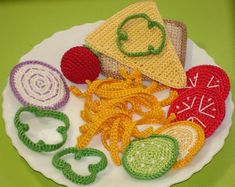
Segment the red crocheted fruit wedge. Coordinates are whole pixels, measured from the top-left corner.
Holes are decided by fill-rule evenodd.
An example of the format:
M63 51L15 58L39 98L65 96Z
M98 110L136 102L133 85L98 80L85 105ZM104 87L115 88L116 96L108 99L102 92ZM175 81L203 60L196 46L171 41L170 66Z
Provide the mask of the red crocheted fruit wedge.
M205 135L207 137L208 137L213 134L213 133L218 127L221 123L224 117L225 113L225 104L222 98L216 93L212 90L203 88L198 88L194 89L189 89L182 92L180 96L172 103L168 111L168 117L171 113L175 113L176 117L176 121L180 121L185 120L192 121L198 124L204 129Z
M182 89L179 89L178 92L180 94L186 90L188 89L201 87L202 88L206 88L211 90L219 94L225 100L229 93L230 89L230 84L229 79L227 75L224 71L224 70L216 66L210 65L200 65L194 67L190 69L186 72L187 78L187 84L186 88Z

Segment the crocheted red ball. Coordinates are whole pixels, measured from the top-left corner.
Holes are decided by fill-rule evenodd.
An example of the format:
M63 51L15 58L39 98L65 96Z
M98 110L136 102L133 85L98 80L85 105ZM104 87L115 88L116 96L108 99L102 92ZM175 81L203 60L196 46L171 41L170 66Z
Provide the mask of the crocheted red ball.
M86 47L78 46L79 47L74 47L65 52L65 53L62 58L61 63L61 70L63 74L66 78L72 82L77 83L85 83L86 80L94 81L98 76L100 72L100 62L96 55Z

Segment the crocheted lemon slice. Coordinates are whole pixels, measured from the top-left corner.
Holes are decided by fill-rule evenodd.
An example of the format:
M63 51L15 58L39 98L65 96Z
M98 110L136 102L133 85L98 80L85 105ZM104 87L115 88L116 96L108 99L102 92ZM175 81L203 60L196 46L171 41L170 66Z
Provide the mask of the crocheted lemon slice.
M200 126L193 122L187 121L181 121L173 123L160 127L157 131L157 133L162 134L168 135L175 138L178 141L179 145L179 155L176 164L172 167L175 168L179 168L184 166L190 162L190 161L193 157L201 148L203 146L205 137L203 129Z
M145 139L137 139L132 141L125 151L122 158L124 169L133 177L139 179L148 180L160 177L164 174L175 164L178 154L178 145L177 141L173 138L165 135L154 135L150 137Z
M141 71L141 73L147 76L168 86L176 88L181 88L185 86L186 82L186 76L178 56L168 36L165 31L164 23L154 2L145 1L133 4L124 9L113 16L93 32L86 37L86 44L91 48L98 52L110 57L127 66L133 69L137 69Z

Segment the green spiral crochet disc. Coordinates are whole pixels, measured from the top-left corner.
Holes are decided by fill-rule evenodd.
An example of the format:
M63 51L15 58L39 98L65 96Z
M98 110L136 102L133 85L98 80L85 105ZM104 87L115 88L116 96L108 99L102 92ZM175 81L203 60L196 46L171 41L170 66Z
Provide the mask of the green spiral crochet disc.
M125 151L122 158L123 165L125 169L132 177L145 180L154 179L159 177L166 173L170 169L171 169L174 164L177 160L178 152L178 144L175 138L165 135L154 135L150 137L145 139L137 139L132 141Z

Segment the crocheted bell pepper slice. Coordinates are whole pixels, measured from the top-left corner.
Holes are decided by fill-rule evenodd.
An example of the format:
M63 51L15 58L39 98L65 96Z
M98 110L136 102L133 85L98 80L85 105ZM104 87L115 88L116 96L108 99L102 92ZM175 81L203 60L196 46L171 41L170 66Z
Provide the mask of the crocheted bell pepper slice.
M230 89L230 84L229 79L227 75L224 70L216 66L210 65L201 65L193 67L186 72L187 78L187 84L186 88L182 89L179 89L178 92L180 94L184 91L188 89L196 88L200 87L201 88L206 88L211 90L215 92L219 95L225 100L229 93Z
M97 174L98 173L106 168L107 164L107 159L104 153L98 150L90 148L82 149L78 149L74 147L70 147L62 150L56 153L53 158L52 161L53 166L59 170L61 170L66 178L74 183L78 184L82 184L84 185L89 184L95 181ZM79 175L72 170L72 166L61 158L62 157L69 154L73 154L75 160L79 160L83 157L91 156L100 157L100 161L98 163L94 164L89 164L88 169L90 173L90 175L82 176L84 175Z
M139 179L148 180L157 178L161 176L171 169L175 163L177 159L178 153L178 144L175 138L165 135L154 135L145 139L137 139L132 141L125 151L122 158L123 165L126 171L133 177Z
M189 163L196 153L200 150L204 143L205 135L203 129L197 124L193 122L187 121L181 121L173 123L166 125L165 125L157 129L156 133L168 135L174 138L178 141L179 147L179 155L177 159L177 161L174 165L173 168L179 168L184 166Z
M31 105L46 109L57 109L65 105L69 98L69 91L66 83L61 73L57 69L50 65L43 62L34 60L35 61L26 61L16 65L12 70L10 76L10 85L13 92L16 97L22 104L26 106Z
M125 8L109 18L99 27L89 34L87 36L85 41L88 46L96 51L113 59L121 63L126 68L136 69L140 70L143 75L160 83L173 88L184 88L186 85L186 75L179 58L168 35L166 35L165 45L162 51L159 55L153 55L153 54L145 56L137 57L128 56L122 53L117 46L117 29L120 25L128 16L142 13L148 15L153 20L158 22L163 25L164 23L162 19L157 6L155 2L151 1L141 1L133 4ZM120 33L124 33L123 31L128 34L128 41L121 41L122 47L128 52L146 52L148 49L148 45L152 45L154 49L160 48L163 37L161 30L155 26L148 30L148 21L143 18L129 20L123 27ZM125 33L124 36L119 36L123 39L126 39ZM111 70L117 68L110 66Z
M176 117L176 120L179 121L185 120L192 121L200 125L204 130L206 138L213 134L216 129L218 128L222 121L225 115L225 104L222 98L216 93L212 90L198 87L198 88L193 89L189 89L181 93L181 94L177 99L173 101L168 111L168 117L171 113L175 113Z
M16 112L14 120L15 126L18 132L18 136L21 141L30 149L37 152L50 152L56 150L62 146L66 141L67 137L67 131L69 127L69 119L64 113L51 110L47 110L38 108L33 106L25 106L27 107L22 107ZM36 117L48 117L56 119L62 121L64 124L64 126L59 126L56 130L62 137L62 141L58 143L54 144L47 144L42 140L40 140L36 143L31 140L27 135L27 131L29 130L29 125L20 121L20 116L22 112L29 112L35 114Z
M163 49L165 45L166 38L166 34L165 29L163 25L156 21L153 21L148 15L143 13L138 13L140 14L134 14L127 17L123 20L117 29L117 45L120 51L126 55L131 57L144 56L150 55L152 54L157 55L155 54L160 54ZM123 47L125 42L128 40L128 34L123 29L124 26L131 20L135 19L139 19L140 18L144 19L147 21L147 25L148 29L152 29L156 28L159 29L162 35L161 40L159 47L156 48L150 44L149 43L148 47L146 51L139 51L129 52Z

